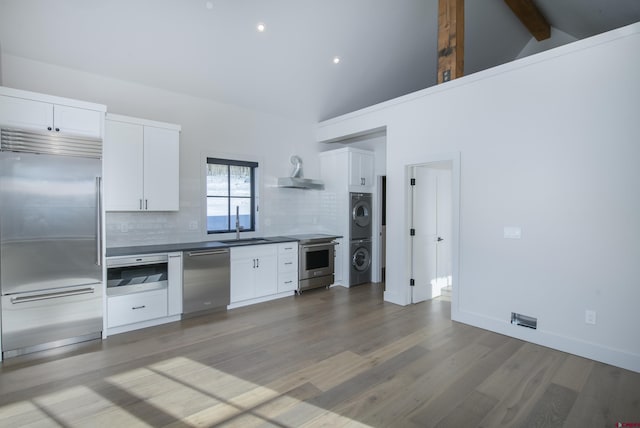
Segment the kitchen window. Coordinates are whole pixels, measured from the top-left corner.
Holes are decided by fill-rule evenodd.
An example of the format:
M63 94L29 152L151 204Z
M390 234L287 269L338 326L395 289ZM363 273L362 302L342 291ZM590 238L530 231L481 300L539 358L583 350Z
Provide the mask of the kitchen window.
M238 212L240 227L242 231L255 231L255 180L258 163L244 161L214 158L207 158L206 196L207 200L207 230L208 234L236 232L236 212Z

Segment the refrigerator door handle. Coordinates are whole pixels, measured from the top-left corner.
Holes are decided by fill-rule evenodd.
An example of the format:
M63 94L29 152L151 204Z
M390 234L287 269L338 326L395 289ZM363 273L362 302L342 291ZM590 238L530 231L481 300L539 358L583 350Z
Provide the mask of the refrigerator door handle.
M57 292L34 295L15 297L11 297L10 301L12 304L16 304L37 301L57 298L68 297L77 295L88 294L94 293L95 290L94 287L88 287L86 288L70 291Z
M102 264L102 222L101 191L101 177L96 177L96 264L100 267Z

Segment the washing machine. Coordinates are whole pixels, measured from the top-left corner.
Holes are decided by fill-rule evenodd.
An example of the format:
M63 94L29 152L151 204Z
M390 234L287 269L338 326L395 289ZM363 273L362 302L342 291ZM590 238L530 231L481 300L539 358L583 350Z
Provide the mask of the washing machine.
M372 245L372 239L362 239L360 240L352 240L350 246L350 270L349 285L351 286L371 282Z
M350 228L350 240L367 239L372 237L372 194L368 193L351 193Z

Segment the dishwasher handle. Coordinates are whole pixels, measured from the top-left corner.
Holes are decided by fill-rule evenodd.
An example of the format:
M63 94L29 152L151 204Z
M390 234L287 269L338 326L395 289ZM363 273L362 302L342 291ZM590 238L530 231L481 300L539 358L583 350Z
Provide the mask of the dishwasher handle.
M192 251L185 253L190 257L194 257L211 255L228 254L230 250L226 249L222 249L220 250L212 250L196 251Z

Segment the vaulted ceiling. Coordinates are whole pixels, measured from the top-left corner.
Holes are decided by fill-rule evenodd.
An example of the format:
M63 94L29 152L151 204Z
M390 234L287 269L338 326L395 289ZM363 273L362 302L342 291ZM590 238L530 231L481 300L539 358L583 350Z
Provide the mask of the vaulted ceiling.
M303 120L322 120L432 86L436 83L437 55L437 0L41 0L0 0L0 50L3 54L17 56L187 94ZM547 48L640 21L640 0L535 0L536 4L552 26L552 40L537 43L502 0L467 0L465 7L465 74L477 72ZM265 24L265 32L256 31L257 23Z

